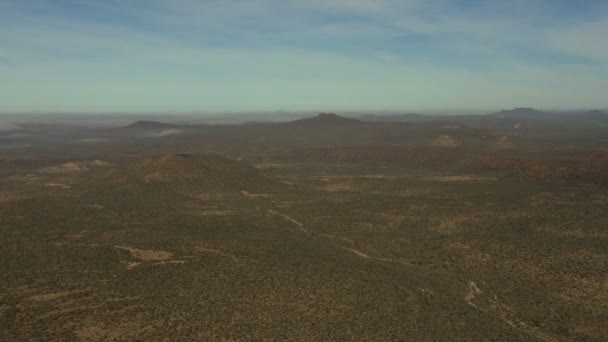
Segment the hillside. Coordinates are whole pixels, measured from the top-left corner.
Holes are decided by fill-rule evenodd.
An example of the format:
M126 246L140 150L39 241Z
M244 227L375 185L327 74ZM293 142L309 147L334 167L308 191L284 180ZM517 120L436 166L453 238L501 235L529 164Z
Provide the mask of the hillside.
M159 157L147 158L138 160L120 168L115 168L101 173L100 177L112 183L138 183L157 184L161 183L184 184L200 189L228 191L257 190L278 187L280 183L263 175L250 165L245 162L231 159L215 154L198 155L178 154L170 154Z

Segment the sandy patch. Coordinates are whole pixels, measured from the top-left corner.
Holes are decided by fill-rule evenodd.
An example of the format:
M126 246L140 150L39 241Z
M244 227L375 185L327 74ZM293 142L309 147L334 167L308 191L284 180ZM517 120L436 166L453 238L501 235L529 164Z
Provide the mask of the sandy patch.
M244 190L240 192L246 197L254 199L259 198L273 198L274 196L275 195L269 194L258 194L250 193Z
M55 292L39 295L32 296L28 298L29 300L37 302L46 302L62 298L70 295L83 293L89 291L87 290L75 290L71 291L65 291Z
M354 185L347 183L336 183L332 184L329 184L320 188L326 191L335 192L352 192L357 190L357 189Z
M440 135L432 141L430 145L436 147L441 147L452 148L457 146L456 142L448 135Z
M50 174L63 174L76 173L86 171L90 169L90 167L107 167L113 164L104 161L98 160L90 162L84 162L80 161L74 162L69 162L59 165L49 167L41 169L40 172Z
M496 181L496 177L486 177L467 175L461 175L457 176L455 175L453 176L440 176L424 177L423 180L429 181L452 182L472 182L470 181L485 182Z
M234 214L235 213L231 210L208 210L210 211L205 211L201 212L201 215L204 216L226 216Z
M70 239L70 240L75 241L81 240L83 238L87 235L88 231L89 230L83 230L78 233L66 236Z
M70 186L65 184L59 183L46 183L45 185L48 187L53 187L57 188L68 189L72 187Z
M342 247L343 249L348 251L360 257L368 259L371 257L369 255L360 251L354 249L343 247Z
M78 162L69 162L60 165L44 168L39 171L44 172L42 173L57 174L74 173L83 171L88 170L86 163Z
M123 262L126 268L130 270L133 269L138 266L141 265L141 262Z
M141 261L166 261L172 258L173 254L169 252L164 251L150 250L144 250L132 247L126 246L115 246L116 248L128 251L131 255L134 258Z
M163 175L158 171L144 176L143 180L148 183L151 182L158 182L163 180Z
M472 306L477 307L473 302L479 294L483 293L482 292L474 281L470 281L468 285L468 292L465 294L464 299L467 303L468 304Z
M95 160L89 163L90 166L103 167L108 167L113 166L113 164L102 160Z
M502 149L506 149L513 148L514 146L513 142L510 140L508 136L499 136L493 144L494 147Z

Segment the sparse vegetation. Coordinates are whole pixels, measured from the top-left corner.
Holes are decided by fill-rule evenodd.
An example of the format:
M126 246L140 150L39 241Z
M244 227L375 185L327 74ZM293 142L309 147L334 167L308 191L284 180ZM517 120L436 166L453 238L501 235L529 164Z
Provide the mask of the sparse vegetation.
M162 140L141 138L137 132L165 125L145 122L104 133L112 143L86 146L55 143L4 155L0 165L0 340L483 340L600 341L608 339L608 293L608 194L606 187L607 161L601 137L580 143L576 152L565 147L573 142L557 139L549 128L545 134L509 136L509 148L495 142L505 133L467 128L444 128L446 123L429 124L337 123L332 115L329 128L306 125L206 126L178 127L186 133ZM553 141L551 150L544 147L547 140Z

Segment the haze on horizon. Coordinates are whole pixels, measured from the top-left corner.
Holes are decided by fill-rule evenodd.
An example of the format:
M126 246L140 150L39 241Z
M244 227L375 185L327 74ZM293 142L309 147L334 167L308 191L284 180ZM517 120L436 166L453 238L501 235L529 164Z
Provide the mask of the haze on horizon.
M544 108L606 108L605 90L608 86L608 2L597 0L578 2L565 0L489 1L439 0L376 0L275 1L113 0L7 0L0 3L0 100L0 112L58 112L67 111L118 112L273 111L456 110L512 108L526 106Z

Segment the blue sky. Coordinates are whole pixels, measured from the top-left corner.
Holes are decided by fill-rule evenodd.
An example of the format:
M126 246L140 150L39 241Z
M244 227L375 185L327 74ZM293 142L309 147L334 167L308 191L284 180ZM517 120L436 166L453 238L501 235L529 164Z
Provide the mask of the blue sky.
M608 108L608 43L608 2L598 0L573 1L561 0L316 0L300 1L250 0L246 1L164 0L0 0L0 111L94 111L185 111L192 112L293 110L318 111L386 110L405 111L473 111L526 106L545 108Z

